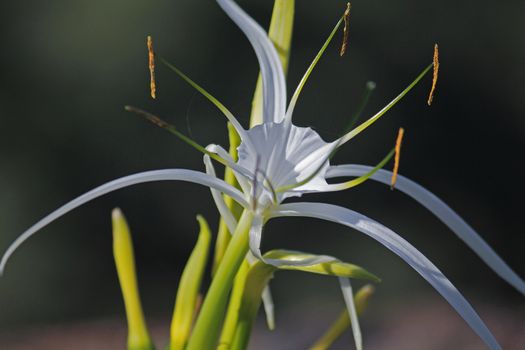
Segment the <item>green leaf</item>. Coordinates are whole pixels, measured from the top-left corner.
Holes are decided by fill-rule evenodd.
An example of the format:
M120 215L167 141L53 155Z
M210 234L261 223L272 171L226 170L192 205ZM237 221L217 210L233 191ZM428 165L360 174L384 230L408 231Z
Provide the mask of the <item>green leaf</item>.
M170 331L170 350L183 350L188 340L196 311L202 279L208 258L211 236L209 227L205 219L201 215L197 216L200 227L199 237L182 274L177 293L174 311Z
M348 314L348 312L345 308L340 315L328 329L310 349L311 350L327 350L343 333L346 330L350 327L351 323ZM357 315L361 316L368 304L370 298L374 291L374 287L371 285L365 285L354 295L354 302L356 306Z
M286 74L288 66L291 47L294 17L295 7L295 0L275 0L268 35L270 39L273 43L280 58L284 73ZM260 124L262 124L263 103L262 82L262 78L260 74L259 75L252 103L252 108L250 122L250 127Z
M136 276L135 263L132 240L128 225L120 209L116 208L112 211L113 241L113 252L120 285L124 300L128 327L127 350L153 350L154 346L149 335L142 309Z
M280 250L273 250L263 255L264 259L282 260L291 263L288 265L281 265L278 267L259 261L252 265L246 278L246 283L240 310L239 311L239 318L234 339L231 348L233 350L241 350L247 347L251 330L261 303L261 296L263 290L277 270L296 270L318 274L349 278L364 279L376 282L381 280L374 275L359 266L343 262L335 258L331 261L307 266L296 266L300 263L316 257L316 255L294 251Z

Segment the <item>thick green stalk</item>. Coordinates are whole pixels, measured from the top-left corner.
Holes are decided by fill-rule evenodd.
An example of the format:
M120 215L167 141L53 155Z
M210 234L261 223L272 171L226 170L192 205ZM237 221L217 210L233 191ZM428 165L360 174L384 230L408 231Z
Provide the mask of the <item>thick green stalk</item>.
M220 330L225 311L229 293L232 287L233 281L245 257L248 250L249 240L249 232L253 218L253 214L246 209L241 216L239 223L213 279L203 304L195 325L186 350L207 350L216 348Z

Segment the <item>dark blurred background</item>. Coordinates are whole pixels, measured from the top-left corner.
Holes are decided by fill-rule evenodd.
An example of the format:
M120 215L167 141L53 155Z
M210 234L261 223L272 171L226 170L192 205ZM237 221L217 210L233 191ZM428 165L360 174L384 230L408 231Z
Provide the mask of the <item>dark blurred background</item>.
M152 34L157 52L172 61L219 98L247 125L252 95L258 71L257 61L246 39L213 1L196 0L158 1L20 1L0 2L2 45L0 58L0 253L29 225L67 201L100 184L124 175L151 169L178 167L203 170L201 155L167 133L124 111L123 106L129 103L151 111L169 120L201 143L227 144L224 117L210 104L165 67L157 68L158 100L150 100L145 38ZM475 1L353 1L348 54L339 58L340 33L317 66L301 96L293 118L298 125L314 127L327 141L337 137L360 101L365 83L372 79L378 86L364 115L373 114L400 92L431 61L434 42L440 43L441 76L432 108L425 104L432 79L428 77L379 122L344 147L333 163L377 163L392 147L398 127L406 128L400 172L435 192L463 216L521 276L525 276L523 213L525 129L525 80L524 1L512 0L501 2ZM203 214L215 229L219 220L208 189L190 184L169 182L140 185L118 191L81 207L43 230L16 252L0 282L0 339L11 349L22 339L43 338L36 330L52 326L58 335L67 338L71 325L104 320L116 328L124 326L124 313L112 257L110 211L117 205L125 212L133 231L142 299L148 319L160 328L161 339L165 339L178 278L195 242L198 226L194 215ZM288 248L333 255L361 265L383 278L364 321L365 340L379 348L385 333L398 328L410 312L430 313L428 317L413 317L413 325L393 337L387 349L403 342L408 334L433 335L451 319L455 332L471 340L474 349L483 346L430 286L398 258L368 237L335 224L303 219L279 219L271 222L264 234L263 249ZM502 281L438 220L408 197L381 184L370 182L343 193L309 196L315 200L329 201L357 210L393 228L427 255L467 297L508 349L518 344L511 338L525 329L524 298ZM303 349L344 306L336 279L283 271L272 281L280 330L270 334L261 325L252 347L268 348L272 338L276 348ZM296 21L288 83L289 95L346 6L344 1L296 0ZM273 0L239 0L240 4L266 28L269 22ZM424 336L414 348L433 348ZM119 333L115 344L124 344L125 332ZM54 349L69 348L58 340ZM448 348L468 348L457 343Z

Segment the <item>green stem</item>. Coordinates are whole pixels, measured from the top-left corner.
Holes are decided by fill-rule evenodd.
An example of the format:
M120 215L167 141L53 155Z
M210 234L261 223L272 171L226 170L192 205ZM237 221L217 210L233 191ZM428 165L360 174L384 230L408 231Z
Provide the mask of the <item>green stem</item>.
M229 293L238 270L245 257L248 250L249 240L249 232L253 218L253 214L246 209L242 214L236 230L230 242L223 258L216 272L204 301L201 311L195 325L186 350L204 350L216 348L220 330L225 311Z

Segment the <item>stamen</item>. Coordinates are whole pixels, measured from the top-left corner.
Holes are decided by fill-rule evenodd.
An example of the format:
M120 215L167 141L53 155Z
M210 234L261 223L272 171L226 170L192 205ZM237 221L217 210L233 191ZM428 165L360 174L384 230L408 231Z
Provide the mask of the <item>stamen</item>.
M303 76L290 100L286 113L285 120L289 122L290 121L296 104L300 94L310 75L322 56L331 41L338 30L344 19L344 15L339 18L339 19L329 36L317 54L312 62Z
M177 129L174 125L170 124L158 117L148 112L138 108L131 106L125 106L125 110L139 115L143 117L147 120L173 134L186 143L192 147L205 154L209 156L213 159L229 168L228 162L224 159L216 154L211 152L179 131Z
M439 64L439 59L438 44L436 43L434 47L433 64L433 77L431 91L430 91L427 103L430 106L432 104L435 90L438 78Z
M159 57L160 61L173 71L187 83L195 89L200 93L221 111L224 115L232 124L243 141L250 143L250 139L246 137L246 133L245 131L239 122L229 110L219 101L207 91L195 82L175 66L162 57Z
M349 3L348 1L346 10L343 17L344 21L343 36L343 40L342 45L340 51L340 56L342 57L346 52L348 44L348 37L349 29L348 31L349 23L349 19L351 7L350 1Z
M430 64L424 69L412 83L395 98L376 114L352 130L342 137L340 139L339 146L347 142L371 125L376 121L395 105L427 74L433 66L433 64Z
M370 98L372 94L376 87L376 83L372 81L368 81L365 86L365 90L362 98L358 108L354 113L351 118L350 121L344 130L343 135L349 132L354 126L357 121L358 121L367 105Z
M402 141L404 133L404 129L400 127L396 141L395 150L394 167L391 180L391 190L393 190L395 186L397 178L398 170L399 170L400 154Z
M155 54L154 54L152 38L151 36L147 36L148 59L148 64L150 75L150 90L151 96L154 100L156 97L156 90L155 69Z

